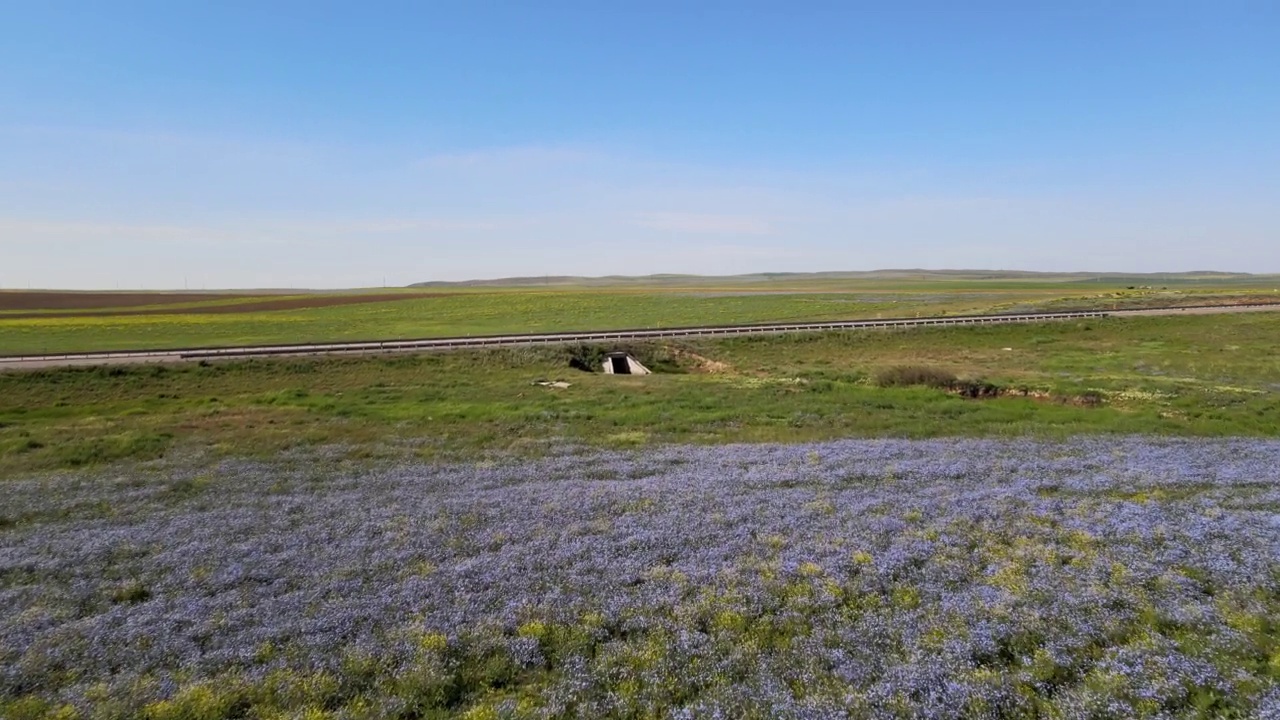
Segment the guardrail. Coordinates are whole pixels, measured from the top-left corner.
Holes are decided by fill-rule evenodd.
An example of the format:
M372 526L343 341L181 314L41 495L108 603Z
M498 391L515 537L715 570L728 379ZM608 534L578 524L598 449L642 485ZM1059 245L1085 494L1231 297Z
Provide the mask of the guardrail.
M292 344L261 346L48 354L0 357L0 366L7 364L69 363L88 364L99 361L110 362L262 357L289 355L382 353L437 349L498 347L505 346L720 336L906 327L1005 324L1106 317L1109 313L1102 311L959 316L791 323L770 323L746 325L621 330L586 332L506 335L328 343Z
M1026 323L1148 314L1153 312L1216 309L1280 308L1280 304L1256 304L1225 306L1210 305L1087 311L983 315L970 315L817 322L781 323L657 329L632 329L586 332L493 335L486 336L322 343L289 344L237 347L213 347L82 353L70 353L12 356L0 356L0 368L25 364L92 364L96 362L169 361L297 355L381 353L423 350L592 342L825 331L832 330Z

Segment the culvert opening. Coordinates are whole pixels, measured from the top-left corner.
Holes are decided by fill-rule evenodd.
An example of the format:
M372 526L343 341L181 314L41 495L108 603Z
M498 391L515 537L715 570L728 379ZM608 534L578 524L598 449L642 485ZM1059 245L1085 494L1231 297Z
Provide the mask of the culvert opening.
M627 352L610 352L605 355L602 364L602 370L607 374L647 375L652 372Z

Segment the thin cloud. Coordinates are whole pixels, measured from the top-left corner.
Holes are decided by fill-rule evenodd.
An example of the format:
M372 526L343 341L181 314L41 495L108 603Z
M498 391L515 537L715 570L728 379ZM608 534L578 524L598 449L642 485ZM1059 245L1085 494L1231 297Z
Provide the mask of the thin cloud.
M420 159L413 163L416 168L445 170L490 171L559 167L600 159L601 153L580 148L552 146L531 145L480 149L466 152L434 154Z
M388 235L422 233L479 232L500 232L527 229L547 222L544 218L533 216L512 216L508 217L446 217L424 218L377 218L319 223L269 223L263 224L276 232L300 235Z
M748 215L695 213L676 213L666 212L644 214L638 219L637 224L646 228L668 232L695 234L766 236L774 233L774 227L767 218Z
M64 222L0 217L0 247L22 244L36 246L58 243L68 244L143 243L153 245L182 245L283 244L313 242L318 239L353 242L362 237L374 235L444 235L476 233L507 233L535 227L547 221L534 217L504 217L500 218L376 218L322 223L300 222L248 221L244 227L212 227L110 222Z
M121 241L136 241L190 244L222 243L234 239L236 234L210 228L166 225L77 222L65 222L13 219L0 219L0 244L48 242Z

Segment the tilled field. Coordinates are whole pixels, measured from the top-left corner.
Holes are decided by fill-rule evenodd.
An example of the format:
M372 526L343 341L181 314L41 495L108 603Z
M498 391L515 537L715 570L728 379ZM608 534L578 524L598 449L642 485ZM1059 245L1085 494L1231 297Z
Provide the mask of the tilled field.
M144 296L125 296L126 301L118 305L103 304L80 306L75 310L53 312L9 313L2 315L0 319L47 319L85 317L232 314L271 311L309 309L361 304L416 300L447 295L443 293L386 293L382 294L326 294L263 299L256 296L243 296L244 301L231 304L183 306L176 308L158 307L136 308L129 306L236 299L240 296L213 295L199 296L175 295L152 295L152 302L143 302ZM62 298L55 298L45 301L52 307L59 307ZM97 299L101 303L113 302L109 296Z
M117 292L29 291L1 291L0 296L0 310L85 310L111 308L123 308L167 304L190 303L251 297L243 294L223 293Z
M845 717L1276 717L1280 709L1280 441L1191 441L1129 438L1047 443L1009 440L855 441L783 446L670 447L638 453L585 453L524 462L361 468L300 456L269 464L230 462L211 468L161 466L6 482L0 520L0 717L273 717L287 711L314 717Z

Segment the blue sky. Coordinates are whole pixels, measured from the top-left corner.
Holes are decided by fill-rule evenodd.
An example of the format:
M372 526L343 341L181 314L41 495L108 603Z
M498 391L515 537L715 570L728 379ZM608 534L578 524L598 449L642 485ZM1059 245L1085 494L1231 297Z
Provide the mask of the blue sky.
M848 270L900 267L1152 271L1204 269L1280 272L1280 5L1274 2L974 3L587 3L58 2L6 3L0 28L0 287L345 287L515 275Z

